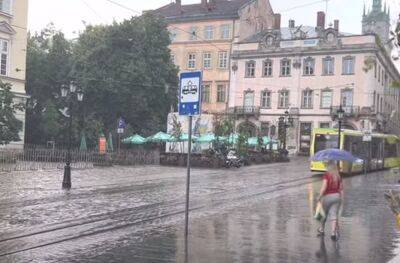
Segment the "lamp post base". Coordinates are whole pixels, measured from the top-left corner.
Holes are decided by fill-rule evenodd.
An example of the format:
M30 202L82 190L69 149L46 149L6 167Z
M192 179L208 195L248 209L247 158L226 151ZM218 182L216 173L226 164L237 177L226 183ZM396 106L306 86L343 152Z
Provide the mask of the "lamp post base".
M67 164L64 168L64 174L62 186L63 189L71 189L71 169L70 165Z

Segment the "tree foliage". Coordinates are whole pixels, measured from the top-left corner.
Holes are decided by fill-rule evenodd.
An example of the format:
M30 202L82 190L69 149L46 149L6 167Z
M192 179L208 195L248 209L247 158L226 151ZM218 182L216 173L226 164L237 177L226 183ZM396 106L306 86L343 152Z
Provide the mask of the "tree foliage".
M13 141L20 141L19 133L22 129L23 125L22 121L18 120L16 117L17 112L23 110L24 108L23 104L15 102L15 97L11 90L11 84L2 82L0 80L0 144L2 145L7 144Z
M123 117L134 132L146 135L165 129L168 113L171 107L176 104L177 88L177 69L172 63L168 46L170 41L165 22L148 14L110 25L90 26L73 42L65 39L62 33L47 28L42 33L30 37L28 44L28 66L27 89L32 98L30 105L28 117L28 137L30 143L42 143L52 138L59 142L66 138L64 126L66 122L57 110L65 107L65 102L58 96L61 85L66 84L73 80L84 93L84 102L80 105L74 105L74 137L75 143L79 143L79 134L85 133L89 145L95 144L100 133L115 132L119 117Z

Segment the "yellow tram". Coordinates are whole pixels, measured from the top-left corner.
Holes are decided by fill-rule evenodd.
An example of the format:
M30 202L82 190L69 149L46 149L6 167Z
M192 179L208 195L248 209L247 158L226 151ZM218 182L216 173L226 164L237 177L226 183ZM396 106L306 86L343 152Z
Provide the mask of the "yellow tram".
M396 167L400 167L400 138L396 135L373 133L371 142L363 142L363 133L359 131L349 130L342 130L340 141L340 149L351 152L354 156L367 161L368 171L373 171ZM310 154L312 156L319 151L331 148L338 148L338 129L321 129L314 129L312 135ZM340 162L340 171L344 174L350 174L359 173L364 170L363 162L355 162L351 164L346 162ZM326 172L326 164L322 162L311 161L310 166L311 171L316 172Z

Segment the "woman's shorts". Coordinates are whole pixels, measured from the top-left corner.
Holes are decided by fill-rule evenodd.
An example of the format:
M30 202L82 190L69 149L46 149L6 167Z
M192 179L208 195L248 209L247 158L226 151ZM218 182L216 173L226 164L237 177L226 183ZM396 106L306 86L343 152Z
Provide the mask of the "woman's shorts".
M339 210L341 203L341 195L338 193L334 193L336 194L330 194L323 196L322 203L323 208L327 219L329 215L329 218L332 220L337 220L338 218Z

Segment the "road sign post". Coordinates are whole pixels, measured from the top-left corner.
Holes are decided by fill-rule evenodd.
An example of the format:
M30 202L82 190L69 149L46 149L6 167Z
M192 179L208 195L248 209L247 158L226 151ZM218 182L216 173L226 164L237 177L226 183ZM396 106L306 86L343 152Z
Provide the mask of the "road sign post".
M118 126L117 130L118 138L118 151L117 149L118 153L120 151L121 137L120 139L121 134L125 133L124 132L125 127L126 129L126 124L123 118L120 118L118 121Z
M186 73L181 73L180 78L179 108L179 115L188 116L189 125L188 126L188 142L187 165L186 192L185 215L185 247L187 248L188 241L189 219L189 212L190 190L191 159L192 133L192 122L193 116L199 115L201 112L201 96L202 74L201 72L188 72Z

